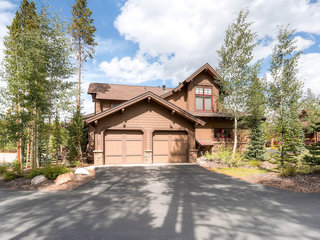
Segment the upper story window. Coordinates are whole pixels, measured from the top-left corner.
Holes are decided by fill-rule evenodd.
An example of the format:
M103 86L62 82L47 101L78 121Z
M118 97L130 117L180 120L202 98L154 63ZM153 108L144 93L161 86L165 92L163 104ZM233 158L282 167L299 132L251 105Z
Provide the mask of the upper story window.
M118 103L112 103L111 102L110 107L113 108L119 105Z
M196 110L212 111L212 87L210 86L197 86L196 89Z

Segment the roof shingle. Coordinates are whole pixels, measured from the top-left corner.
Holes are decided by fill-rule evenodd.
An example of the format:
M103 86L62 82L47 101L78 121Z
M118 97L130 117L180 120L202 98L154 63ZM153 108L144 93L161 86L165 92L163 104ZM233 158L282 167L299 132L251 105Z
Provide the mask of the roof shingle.
M164 94L172 90L172 88L166 88L166 90L163 90L162 87L139 86L129 85L113 84L103 83L90 83L88 90L88 94L96 94L96 99L100 99L121 100L128 100L140 95L146 92L150 91L159 96Z

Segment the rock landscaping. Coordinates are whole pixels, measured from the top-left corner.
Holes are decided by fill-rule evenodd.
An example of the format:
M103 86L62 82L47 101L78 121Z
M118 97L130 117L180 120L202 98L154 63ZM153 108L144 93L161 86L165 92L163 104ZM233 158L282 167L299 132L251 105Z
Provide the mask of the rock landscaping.
M11 190L23 190L44 191L48 192L53 191L68 191L73 190L82 185L87 183L93 179L95 175L95 170L93 169L81 168L85 170L80 171L82 174L75 174L73 172L65 173L58 175L55 180L51 180L47 178L43 175L38 175L32 178L27 178L28 174L30 174L31 170L25 170L23 176L15 179L11 181L5 181L1 175L0 178L0 188L3 188ZM76 172L78 169L71 169ZM89 174L85 174L87 170Z
M55 183L57 185L61 185L74 180L74 174L71 172L67 173L65 173L60 175L56 178Z
M44 182L48 180L44 175L40 175L35 177L31 180L31 184L33 185L37 185Z

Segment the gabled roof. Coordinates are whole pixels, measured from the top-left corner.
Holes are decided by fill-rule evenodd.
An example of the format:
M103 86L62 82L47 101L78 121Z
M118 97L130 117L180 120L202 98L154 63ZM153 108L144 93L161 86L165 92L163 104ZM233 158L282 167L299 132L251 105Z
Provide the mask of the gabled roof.
M128 100L133 98L146 92L150 91L157 95L162 95L172 90L172 88L165 88L165 90L160 87L141 86L129 85L116 84L100 83L90 83L88 90L88 94L94 95L95 93L95 98L98 99L120 100Z
M175 114L179 115L188 120L202 125L206 123L200 119L197 118L188 112L167 101L154 93L150 91L149 91L145 93L144 93L129 100L113 108L104 111L94 115L85 120L88 124L95 121L112 114L116 112L120 111L125 108L141 101L149 98L153 101L159 104L168 109L176 111L175 112Z
M175 92L179 91L185 84L190 82L191 81L198 75L203 72L205 72L212 76L213 79L215 79L215 83L220 86L221 86L221 83L222 79L220 75L207 63L206 63L196 71L187 78L175 88L168 92L169 93L164 93L161 97L165 98L172 95Z

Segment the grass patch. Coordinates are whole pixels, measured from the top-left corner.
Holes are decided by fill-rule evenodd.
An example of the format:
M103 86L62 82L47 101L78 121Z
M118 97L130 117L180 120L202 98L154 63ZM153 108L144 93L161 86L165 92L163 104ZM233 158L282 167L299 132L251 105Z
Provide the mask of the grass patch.
M261 174L270 172L270 170L262 169L243 168L238 168L234 167L232 168L228 168L212 169L213 171L231 176L240 178L245 177L246 177L257 174Z

